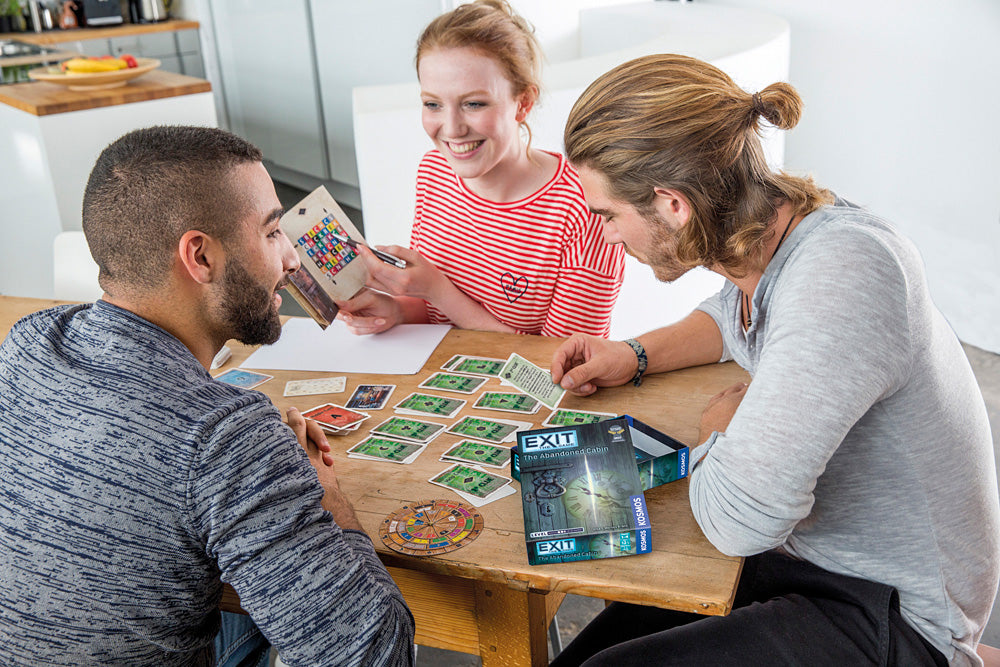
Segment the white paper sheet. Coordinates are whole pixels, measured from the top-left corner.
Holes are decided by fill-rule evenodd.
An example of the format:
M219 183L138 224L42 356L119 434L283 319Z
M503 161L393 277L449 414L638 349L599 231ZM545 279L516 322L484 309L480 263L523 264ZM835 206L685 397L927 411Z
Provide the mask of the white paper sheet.
M385 374L414 374L420 371L427 360L450 329L450 325L403 324L381 334L354 336L341 321L336 321L324 331L310 318L291 318L285 323L280 339L272 345L259 347L240 367L256 369Z

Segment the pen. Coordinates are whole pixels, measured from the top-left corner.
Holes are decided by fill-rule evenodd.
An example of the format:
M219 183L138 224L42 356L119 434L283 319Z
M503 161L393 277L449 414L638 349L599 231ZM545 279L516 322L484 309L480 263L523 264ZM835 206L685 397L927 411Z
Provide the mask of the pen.
M386 263L397 267L403 269L407 268L407 263L402 259L388 253L369 247L369 249L377 258ZM332 236L342 243L356 250L360 244L350 238L331 232Z

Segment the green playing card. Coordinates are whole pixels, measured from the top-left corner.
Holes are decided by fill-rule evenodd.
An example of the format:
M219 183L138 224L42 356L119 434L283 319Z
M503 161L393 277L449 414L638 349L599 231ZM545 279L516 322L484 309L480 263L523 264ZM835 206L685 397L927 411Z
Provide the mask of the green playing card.
M385 459L396 462L402 462L411 455L420 451L424 445L413 443L407 443L370 436L347 451L350 453Z
M398 417L393 417L372 429L371 433L394 438L398 438L423 443L429 441L443 429L445 425Z
M481 418L467 416L450 427L447 432L456 435L494 442L501 442L518 429L517 425Z
M422 388L438 389L470 394L478 390L481 385L487 381L486 377L437 372L419 385Z
M476 402L473 407L485 409L515 412L527 414L534 413L538 409L539 401L526 394L502 392L484 392Z
M448 369L456 372L492 376L497 376L504 364L505 360L471 357L464 357Z
M608 413L604 413L558 409L544 422L544 425L551 426L556 426L586 424L595 423L614 418L618 415Z
M504 466L510 459L510 450L506 448L468 440L464 440L451 448L443 454L443 458L459 459L463 461L498 467Z
M478 498L484 498L506 485L510 480L482 470L478 470L458 463L430 480L433 483L469 494Z
M394 407L395 410L405 410L439 416L451 417L466 404L466 400L430 395L431 394L413 393Z
M513 352L499 374L500 379L535 398L551 409L555 409L565 394L565 390L560 386L552 382L550 372L539 367Z

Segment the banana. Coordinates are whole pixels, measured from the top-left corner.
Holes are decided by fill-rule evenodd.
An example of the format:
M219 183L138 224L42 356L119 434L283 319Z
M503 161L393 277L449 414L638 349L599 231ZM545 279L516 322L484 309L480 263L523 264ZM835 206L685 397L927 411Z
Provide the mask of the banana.
M103 72L114 71L127 68L127 64L124 60L115 58L73 58L63 63L65 71L69 74L73 74Z

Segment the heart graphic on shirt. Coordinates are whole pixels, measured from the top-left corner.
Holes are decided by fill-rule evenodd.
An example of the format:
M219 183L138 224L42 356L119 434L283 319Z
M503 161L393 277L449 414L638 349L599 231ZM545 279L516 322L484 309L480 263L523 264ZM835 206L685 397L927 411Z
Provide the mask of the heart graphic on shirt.
M510 272L506 272L501 275L500 281L502 289L504 290L506 297L511 304L518 300L527 290L528 286L528 279L523 276L516 278Z

